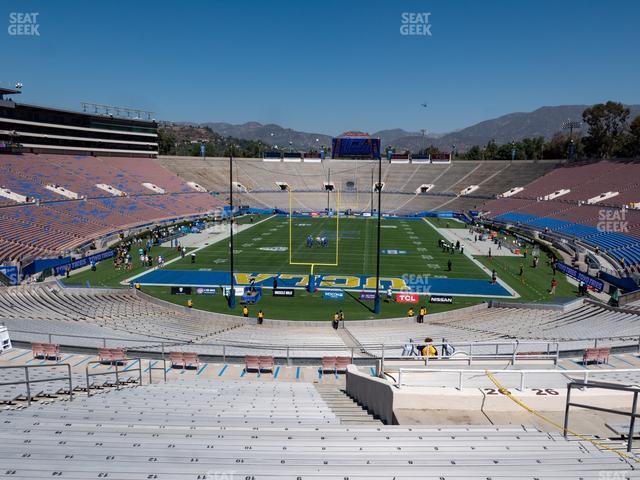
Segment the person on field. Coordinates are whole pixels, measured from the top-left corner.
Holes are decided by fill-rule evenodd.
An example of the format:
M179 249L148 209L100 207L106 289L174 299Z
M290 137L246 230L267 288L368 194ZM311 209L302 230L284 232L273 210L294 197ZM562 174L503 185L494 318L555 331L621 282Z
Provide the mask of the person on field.
M424 317L426 314L426 309L424 305L419 307L417 319L417 323L424 323Z
M264 320L264 312L260 309L257 316L257 321L258 325L262 325Z
M551 288L549 292L549 293L553 295L556 293L556 289L558 284L557 280L554 277L551 282Z
M410 318L413 318L414 316L414 309L411 307L410 307L407 312L407 316Z
M249 310L247 306L245 305L243 308L242 313L243 311L243 315L246 319L249 315Z
M386 301L387 303L391 303L393 299L393 292L391 287L390 286L387 290L386 295Z

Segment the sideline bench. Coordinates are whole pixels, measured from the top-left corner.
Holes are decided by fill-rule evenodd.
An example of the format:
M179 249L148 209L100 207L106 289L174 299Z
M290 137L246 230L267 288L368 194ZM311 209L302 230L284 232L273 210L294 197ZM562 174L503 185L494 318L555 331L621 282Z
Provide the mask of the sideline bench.
M193 367L198 370L201 364L197 353L189 352L169 352L169 357L171 364L171 368L179 368L186 369L190 367Z
M103 364L123 364L126 360L126 351L121 348L99 348L98 351L99 362Z
M46 360L54 359L55 360L60 360L60 350L58 344L40 343L31 343L33 358L42 358Z
M597 364L601 363L608 364L611 349L608 347L603 348L588 348L584 350L582 363L585 365L594 360Z
M326 356L322 358L321 372L329 371L335 373L346 372L347 366L351 364L351 357L337 356L338 357L330 356Z
M251 356L247 355L249 356L245 356L245 372L254 371L260 372L265 371L269 371L273 372L274 366L274 360L273 356Z

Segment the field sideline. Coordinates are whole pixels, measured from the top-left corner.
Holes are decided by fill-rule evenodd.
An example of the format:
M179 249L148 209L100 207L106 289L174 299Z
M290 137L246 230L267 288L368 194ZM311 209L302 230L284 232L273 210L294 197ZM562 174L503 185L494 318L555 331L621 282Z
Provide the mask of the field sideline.
M440 235L427 221L441 228L462 226L444 219L414 220L390 219L383 221L382 229L382 250L396 250L381 255L381 275L428 274L433 278L460 278L488 280L487 274L464 255L443 253L437 246ZM302 320L329 320L338 309L342 309L348 319L394 318L406 315L409 304L383 303L380 316L373 315L371 302L360 301L356 292L347 292L343 301L325 300L320 292L311 294L303 290L297 290L294 298L274 298L268 290L258 305L250 307L250 315L254 316L259 308L264 310L267 318ZM234 235L235 259L235 272L283 272L309 274L310 266L289 265L289 219L279 215ZM340 218L341 239L339 266L317 266L314 273L368 275L375 275L376 219ZM335 219L303 217L294 217L292 241L296 260L323 262L335 261L335 241ZM521 295L518 301L548 301L553 299L546 290L550 279L550 272L544 256L537 270L532 269L528 262L523 262L527 271L525 284L521 284L516 275L516 270L522 262L519 257L489 259L482 256L474 257L487 267L496 269L500 278ZM166 266L164 270L211 271L228 271L228 239L197 250L195 263L191 264L189 253ZM85 271L76 273L65 283L98 286L117 286L123 280L147 269L138 268L133 272L115 272L109 262L102 262L96 272ZM241 315L241 306L230 311L222 295L192 295L194 308ZM483 302L483 297L455 296L453 305L426 304L430 313L465 307ZM144 291L159 298L184 306L188 297L171 294L168 286L144 286ZM329 247L306 248L306 234L316 236L324 231L329 240ZM557 297L570 297L575 295L575 289L560 275ZM175 250L155 247L169 258L176 258ZM447 271L446 263L451 257L453 264L452 272ZM248 223L249 216L239 218L240 223ZM254 216L255 223L263 218ZM426 248L426 252L417 249Z

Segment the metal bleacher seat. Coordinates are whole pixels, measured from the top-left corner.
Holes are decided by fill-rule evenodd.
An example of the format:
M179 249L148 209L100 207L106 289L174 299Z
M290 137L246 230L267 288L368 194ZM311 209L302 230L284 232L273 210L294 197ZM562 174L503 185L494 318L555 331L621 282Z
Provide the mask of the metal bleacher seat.
M567 441L558 433L548 433L517 425L501 426L342 425L312 384L250 381L234 382L213 381L196 383L185 381L108 392L68 403L56 402L21 410L0 412L0 471L8 478L47 478L206 479L229 475L233 478L269 479L278 478L521 478L598 478L598 472L606 471L625 479L633 472L629 463L614 453L600 449L584 440Z

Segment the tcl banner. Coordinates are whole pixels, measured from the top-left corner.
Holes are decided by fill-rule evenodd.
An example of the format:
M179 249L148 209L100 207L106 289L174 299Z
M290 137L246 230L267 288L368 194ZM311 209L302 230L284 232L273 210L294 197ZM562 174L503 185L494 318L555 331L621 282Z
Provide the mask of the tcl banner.
M398 303L418 303L419 299L419 295L416 293L396 293L395 296L395 301Z

